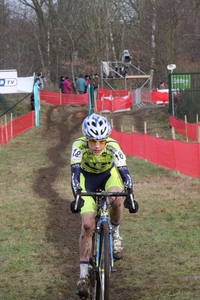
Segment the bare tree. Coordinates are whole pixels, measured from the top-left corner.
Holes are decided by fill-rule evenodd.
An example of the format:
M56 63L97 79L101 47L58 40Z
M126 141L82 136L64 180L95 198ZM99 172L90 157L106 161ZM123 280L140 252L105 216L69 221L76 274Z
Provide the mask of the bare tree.
M23 76L42 70L50 82L56 83L61 75L68 75L74 78L79 73L87 73L100 72L101 60L112 61L120 60L124 49L128 49L132 57L132 63L145 72L152 75L151 85L156 86L160 80L167 81L168 72L166 66L170 63L175 63L179 71L198 70L200 57L199 51L200 41L200 35L199 0L123 0L75 0L21 0L17 1L5 0L0 0L0 14L1 18L0 27L0 65L2 69L9 68L17 68L19 73Z

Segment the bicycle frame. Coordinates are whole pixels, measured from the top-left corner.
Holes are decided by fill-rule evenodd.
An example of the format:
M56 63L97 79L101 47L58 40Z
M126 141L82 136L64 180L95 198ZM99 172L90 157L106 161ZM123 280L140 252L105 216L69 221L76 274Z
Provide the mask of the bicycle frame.
M123 197L127 196L127 192L113 192L97 191L95 192L81 192L78 194L77 205L79 197L86 196L91 196L95 199L97 207L96 214L96 225L93 237L93 247L91 261L91 266L93 274L90 279L91 283L91 292L90 299L95 300L109 300L109 278L114 266L113 247L113 241L112 236L113 232L111 223L109 219L109 204L107 198L112 197L118 197L123 196ZM104 241L105 233L101 230L105 230L107 227L106 237L108 235L109 245L101 245L108 242ZM109 257L106 261L104 257L108 255L103 249L107 248L109 252ZM105 261L108 262L109 266L106 264L105 266Z
M108 205L109 207L107 200L105 196L99 196L97 200L97 206L96 225L97 240L96 251L96 265L97 269L99 267L100 253L99 248L100 250L100 242L101 226L102 222L106 222L108 223L109 233L110 256L110 260L111 272L114 265L113 250L112 252L113 247L112 234L112 227L111 223L109 219L108 210Z

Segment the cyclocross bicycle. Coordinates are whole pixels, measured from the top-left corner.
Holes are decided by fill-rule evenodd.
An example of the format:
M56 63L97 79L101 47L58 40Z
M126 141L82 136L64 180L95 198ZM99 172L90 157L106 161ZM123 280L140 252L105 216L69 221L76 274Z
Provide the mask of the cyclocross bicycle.
M107 192L99 190L95 192L79 192L76 199L76 203L75 210L79 202L78 201L79 197L86 196L91 196L95 198L96 204L96 225L92 240L92 254L89 263L90 287L90 292L89 299L98 300L109 300L110 275L113 270L114 266L113 249L113 240L112 235L113 233L111 223L109 219L109 204L106 198L113 197L117 197L121 196L126 197L130 193L126 192ZM132 198L132 205L134 209L134 201ZM82 299L88 299L83 297Z

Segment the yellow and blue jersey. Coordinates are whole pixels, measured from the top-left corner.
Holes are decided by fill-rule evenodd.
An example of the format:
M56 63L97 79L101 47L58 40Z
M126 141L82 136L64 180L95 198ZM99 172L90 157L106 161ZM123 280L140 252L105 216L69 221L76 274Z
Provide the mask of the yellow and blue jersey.
M98 155L93 154L89 148L85 137L81 137L74 141L72 148L71 157L71 165L80 164L81 169L85 170L85 171L90 173L99 174L108 170L113 166L119 167L126 166L126 157L122 151L117 141L111 138L107 138L106 143L101 153Z

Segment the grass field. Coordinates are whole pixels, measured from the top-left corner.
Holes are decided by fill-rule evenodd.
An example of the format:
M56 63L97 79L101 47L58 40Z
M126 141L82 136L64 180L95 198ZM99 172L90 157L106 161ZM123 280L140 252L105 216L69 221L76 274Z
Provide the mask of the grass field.
M80 217L69 213L69 203L73 199L70 187L70 169L69 160L72 141L81 134L80 125L87 109L83 107L57 107L42 105L41 118L41 125L15 138L6 145L0 148L0 263L0 300L24 300L35 299L39 300L64 299L68 300L79 299L75 293L75 287L79 272L78 259L78 241L80 229ZM127 161L134 183L135 198L139 201L140 209L136 215L131 215L124 209L121 231L123 237L124 257L122 261L116 261L115 266L117 271L111 275L111 300L171 300L198 300L200 293L200 182L200 178L191 178L173 171L165 170L159 167L133 157L128 157ZM163 110L157 110L154 114L146 112L145 116L151 127L162 128L162 135L168 137L169 131L167 122L163 115ZM126 118L132 118L130 122L138 123L140 119L135 111L131 116L123 116L124 126L127 126Z

